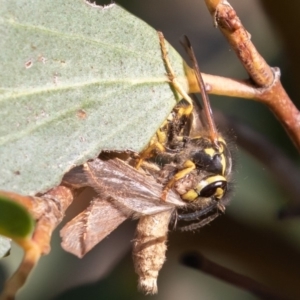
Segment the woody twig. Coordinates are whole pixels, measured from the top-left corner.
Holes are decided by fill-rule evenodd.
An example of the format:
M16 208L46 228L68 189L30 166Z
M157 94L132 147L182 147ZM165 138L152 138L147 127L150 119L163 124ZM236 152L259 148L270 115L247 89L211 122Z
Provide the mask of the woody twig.
M66 210L73 201L73 191L65 186L57 186L40 197L22 196L14 193L6 192L0 192L13 201L18 203L25 207L31 214L36 221L35 228L31 238L23 239L13 239L24 249L24 257L19 267L12 277L6 282L3 290L0 296L0 300L13 300L17 292L24 284L33 268L36 266L41 256L50 253L50 240L53 232L56 227L62 220Z
M219 28L224 35L242 63L249 75L250 80L238 80L203 74L203 78L207 85L207 89L209 93L218 94L255 100L264 103L274 114L281 123L297 148L300 152L300 113L287 94L280 81L280 70L277 68L271 68L259 53L251 41L251 36L246 30L242 24L235 11L226 0L204 0L214 20L214 24ZM199 88L197 87L191 70L187 71L190 83L190 92L199 92Z
M197 252L192 252L184 254L181 258L181 262L185 265L193 268L220 279L235 286L248 291L259 298L264 299L283 300L287 298L277 294L273 291L252 279L248 277L241 274L237 273L214 262L208 259L201 254Z

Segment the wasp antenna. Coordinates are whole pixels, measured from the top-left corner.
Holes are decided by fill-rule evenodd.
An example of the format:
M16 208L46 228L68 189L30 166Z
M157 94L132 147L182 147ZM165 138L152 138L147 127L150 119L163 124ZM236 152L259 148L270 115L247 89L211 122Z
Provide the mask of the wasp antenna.
M205 115L207 119L208 126L211 140L217 146L218 146L217 139L218 135L217 131L213 117L209 99L205 86L205 84L202 77L199 66L197 62L195 54L190 42L187 36L184 36L182 41L180 41L183 47L184 47L192 62L197 82L201 91L202 98L203 102L203 107ZM199 102L198 104L201 106Z

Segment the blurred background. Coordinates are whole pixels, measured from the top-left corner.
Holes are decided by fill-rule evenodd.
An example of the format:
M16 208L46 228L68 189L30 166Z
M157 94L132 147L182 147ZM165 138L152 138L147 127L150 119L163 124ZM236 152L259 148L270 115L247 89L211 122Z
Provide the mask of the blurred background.
M237 146L233 196L225 216L220 217L209 225L196 232L170 232L168 245L167 260L159 276L158 282L159 294L151 297L152 300L237 299L253 300L258 298L248 292L235 287L210 276L180 264L179 259L186 251L197 250L213 261L252 278L290 299L300 299L300 218L278 219L279 212L289 207L299 204L300 199L291 195L285 185L291 178L276 174L244 148ZM17 299L21 300L112 299L133 299L140 300L148 298L137 291L137 277L134 272L131 256L131 241L134 235L135 221L127 221L81 260L63 251L60 246L60 239L57 229L52 241L52 252L47 256L43 257L25 287L19 294ZM242 79L248 78L246 73L219 30L213 27L213 21L203 1L199 0L136 0L126 1L115 1L156 29L162 31L169 42L186 58L185 54L179 43L179 39L185 34L190 38L196 53L201 70L206 73ZM231 4L249 32L256 47L270 65L280 67L282 75L282 82L295 104L299 107L300 63L298 31L300 27L300 1L243 0L231 0ZM248 100L211 96L213 108L237 119L243 124L260 134L285 156L291 165L292 180L300 181L299 165L299 156L286 134L271 112L261 104ZM1 260L0 281L16 270L21 258L21 250L14 246L11 256ZM228 135L234 141L240 138L228 128ZM80 211L81 207L74 207L67 213L71 215ZM85 191L84 199L90 191Z

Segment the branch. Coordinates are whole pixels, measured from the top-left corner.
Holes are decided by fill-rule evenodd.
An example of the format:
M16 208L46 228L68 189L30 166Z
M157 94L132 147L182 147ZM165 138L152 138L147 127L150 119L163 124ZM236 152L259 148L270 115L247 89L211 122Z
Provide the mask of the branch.
M251 35L246 30L242 24L235 11L226 0L217 1L215 0L205 0L207 6L214 19L215 24L221 31L226 38L245 68L249 75L258 87L267 87L273 84L274 78L273 72L261 55L259 53L251 41Z
M271 68L257 51L250 39L250 35L243 26L235 11L226 0L205 0L207 6L214 20L215 25L220 29L236 53L251 79L251 81L240 81L218 77L214 77L203 74L204 81L208 84L207 88L209 93L219 94L256 100L265 104L274 114L283 126L296 147L300 152L300 113L291 100L282 86L280 80L280 72L278 68ZM188 68L186 71L190 86L190 92L200 92L199 87L196 86L193 71Z
M254 280L248 277L241 274L235 272L217 264L206 258L199 253L195 252L191 252L186 254L181 257L181 262L185 265L206 273L220 279L233 285L248 291L261 299L283 300L283 299L287 300L287 298L275 294L275 293Z
M31 271L38 262L41 255L50 253L50 240L53 232L56 227L63 219L66 210L73 201L73 191L66 187L59 185L40 197L36 197L24 196L9 192L5 194L12 200L22 205L32 214L33 218L37 220L32 237L28 239L14 239L24 250L24 257L19 267L12 277L5 283L4 289L0 296L0 300L13 300L18 290L23 286Z

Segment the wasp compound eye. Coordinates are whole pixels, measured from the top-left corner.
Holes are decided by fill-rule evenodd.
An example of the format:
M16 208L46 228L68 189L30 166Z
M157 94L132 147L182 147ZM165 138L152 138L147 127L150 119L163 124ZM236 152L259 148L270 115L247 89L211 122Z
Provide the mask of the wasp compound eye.
M226 190L227 184L227 182L225 181L219 181L210 184L201 190L200 195L198 196L207 198L210 197L215 197L218 199L222 198Z
M208 198L213 197L217 199L221 199L224 195L226 191L227 187L227 181L223 176L219 175L217 175L213 176L207 177L202 180L201 181L197 187L197 192L200 197Z

